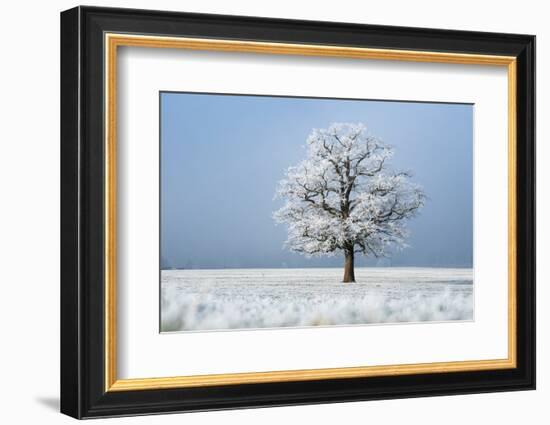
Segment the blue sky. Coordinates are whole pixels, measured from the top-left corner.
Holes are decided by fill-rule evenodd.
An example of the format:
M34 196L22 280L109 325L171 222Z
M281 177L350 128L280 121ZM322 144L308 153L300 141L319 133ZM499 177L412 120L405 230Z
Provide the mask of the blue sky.
M309 259L282 247L286 237L285 225L275 225L271 215L283 202L273 198L279 180L284 177L284 170L305 158L305 141L312 128L325 128L334 122L362 122L371 133L394 147L393 168L413 171L413 181L423 186L429 199L419 215L407 223L410 231L409 247L383 260L358 257L355 265L462 267L472 267L473 215L473 105L402 102L175 93L161 93L161 267L194 268L341 267L343 260L340 256Z

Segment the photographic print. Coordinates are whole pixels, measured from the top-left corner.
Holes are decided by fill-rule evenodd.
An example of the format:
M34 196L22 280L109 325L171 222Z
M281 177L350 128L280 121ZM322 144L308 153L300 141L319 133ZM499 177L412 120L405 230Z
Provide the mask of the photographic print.
M432 322L473 320L473 104L179 92L160 92L160 301L160 332L195 331Z

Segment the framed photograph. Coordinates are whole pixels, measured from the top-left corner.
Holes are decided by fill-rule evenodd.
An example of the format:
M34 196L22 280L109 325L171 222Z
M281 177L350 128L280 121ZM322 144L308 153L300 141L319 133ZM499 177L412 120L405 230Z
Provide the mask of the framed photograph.
M61 13L61 223L61 412L82 418L535 389L535 36L119 9L79 7Z

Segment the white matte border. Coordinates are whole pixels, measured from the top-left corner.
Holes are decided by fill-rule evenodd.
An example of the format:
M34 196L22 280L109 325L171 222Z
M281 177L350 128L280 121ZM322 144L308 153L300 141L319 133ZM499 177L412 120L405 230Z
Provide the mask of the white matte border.
M507 174L507 68L503 66L440 64L311 57L118 47L118 187L117 366L119 379L285 370L507 358L508 339L507 326L508 277ZM474 230L475 322L380 325L341 327L160 334L159 329L159 90L425 101L466 102L475 104L474 137Z

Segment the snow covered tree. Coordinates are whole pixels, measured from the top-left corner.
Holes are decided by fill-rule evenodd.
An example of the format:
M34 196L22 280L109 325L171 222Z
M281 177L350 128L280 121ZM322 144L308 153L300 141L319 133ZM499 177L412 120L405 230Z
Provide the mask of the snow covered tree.
M327 129L314 129L307 139L307 158L295 166L288 168L285 178L280 181L276 196L285 200L285 204L273 214L275 221L288 225L288 236L286 244L291 250L310 256L344 254L344 282L355 282L354 259L357 253L378 257L387 255L390 246L404 247L407 235L405 220L414 216L424 203L425 195L421 187L412 183L408 172L392 171L389 162L394 149L368 134L364 124L334 123Z

